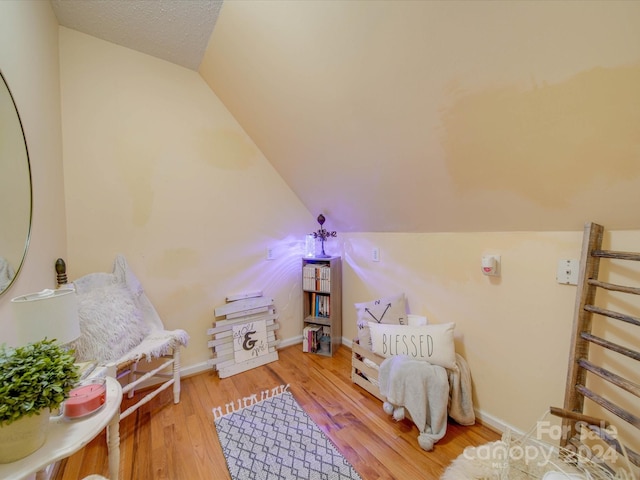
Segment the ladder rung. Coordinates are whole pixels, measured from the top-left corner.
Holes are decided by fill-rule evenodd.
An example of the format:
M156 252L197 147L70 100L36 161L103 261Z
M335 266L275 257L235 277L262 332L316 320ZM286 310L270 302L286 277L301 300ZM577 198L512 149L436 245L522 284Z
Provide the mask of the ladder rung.
M578 362L580 366L597 375L603 379L636 396L636 397L640 397L640 386L634 382L624 378L604 368L597 366L585 359L580 359Z
M603 429L596 425L590 425L586 428L588 428L608 445L615 449L618 454L622 455L626 455L631 463L637 466L640 466L640 455L625 445L624 451L619 441L614 437L608 431Z
M606 309L601 308L594 305L588 304L584 306L584 310L611 318L619 320L638 326L640 326L640 318Z
M640 352L635 351L606 340L586 332L582 332L580 335L581 338L590 342L626 356L635 360L640 361Z
M608 410L620 418L636 428L640 429L640 418L632 414L626 410L614 404L608 400L582 385L579 384L575 386L577 391L586 397L587 397L602 407Z
M628 252L613 251L605 250L594 250L591 252L591 256L596 257L603 258L618 259L625 260L640 261L640 253Z
M614 284L592 279L590 279L586 282L590 285L606 289L607 290L633 294L640 295L640 288L636 287L632 287Z

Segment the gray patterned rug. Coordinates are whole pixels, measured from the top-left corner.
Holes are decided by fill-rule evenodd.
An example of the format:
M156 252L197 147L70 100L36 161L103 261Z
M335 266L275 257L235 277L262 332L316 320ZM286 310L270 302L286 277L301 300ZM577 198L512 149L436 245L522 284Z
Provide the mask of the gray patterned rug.
M362 480L348 461L344 458L325 434L313 421L299 405L289 391L282 393L215 419L214 422L232 480L292 480L296 479L315 480Z

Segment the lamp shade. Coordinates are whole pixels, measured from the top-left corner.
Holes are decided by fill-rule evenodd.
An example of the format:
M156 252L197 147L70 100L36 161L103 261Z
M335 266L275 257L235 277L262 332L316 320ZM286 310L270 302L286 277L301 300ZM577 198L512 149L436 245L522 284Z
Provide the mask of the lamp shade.
M66 344L80 337L80 330L78 318L78 304L75 291L70 289L54 290L47 289L39 292L13 298L11 302L15 320L18 339L18 344L22 345L42 340L46 338L50 340L55 339L61 344Z

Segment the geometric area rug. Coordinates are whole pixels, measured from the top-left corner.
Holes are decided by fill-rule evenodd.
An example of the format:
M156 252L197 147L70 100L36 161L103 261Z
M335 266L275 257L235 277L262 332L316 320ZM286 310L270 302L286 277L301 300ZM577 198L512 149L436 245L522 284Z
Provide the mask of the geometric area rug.
M360 476L340 453L331 441L300 406L290 392L286 391L287 385L281 392L259 402L256 397L246 406L233 407L225 414L221 414L221 409L214 409L214 423L232 480L361 480Z

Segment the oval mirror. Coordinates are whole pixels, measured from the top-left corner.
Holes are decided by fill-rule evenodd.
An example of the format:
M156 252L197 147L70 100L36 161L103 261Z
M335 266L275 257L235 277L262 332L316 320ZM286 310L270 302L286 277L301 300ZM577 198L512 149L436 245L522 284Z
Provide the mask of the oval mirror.
M22 267L29 243L31 227L32 211L32 187L30 166L26 140L16 105L2 72L0 72L1 81L0 86L0 295L7 291L16 278Z

